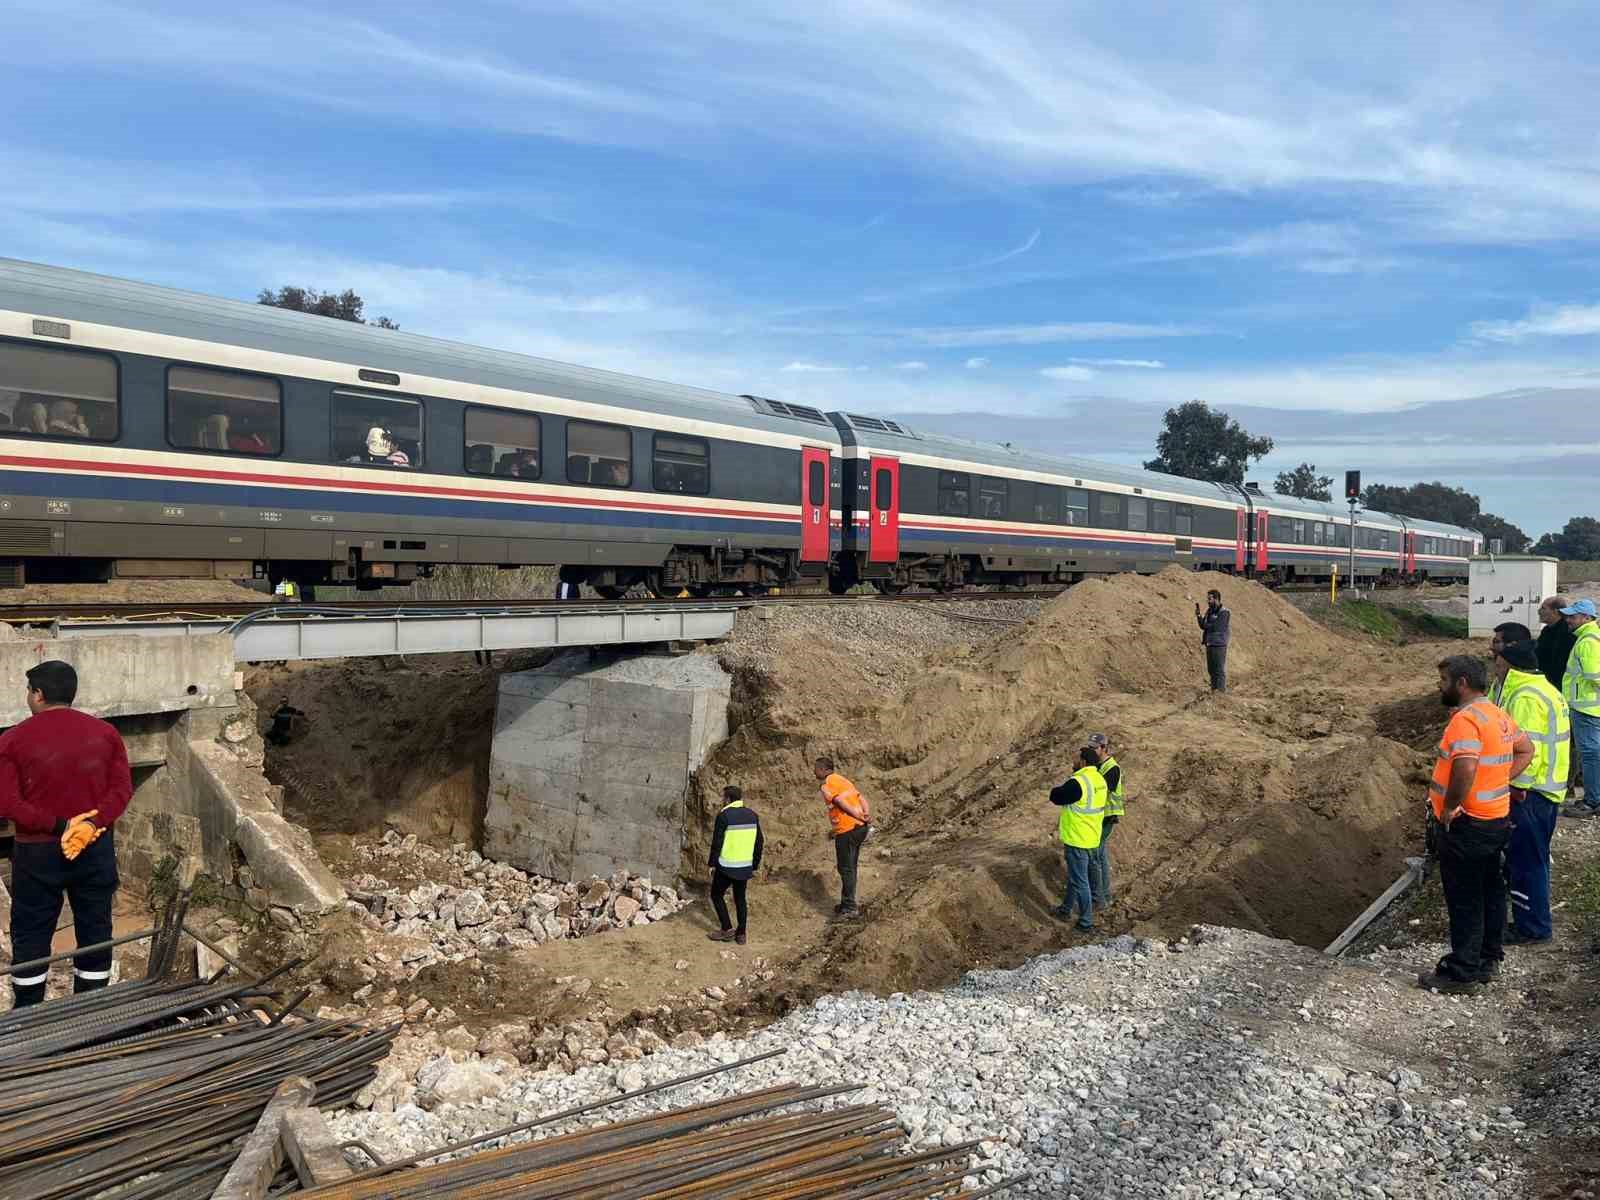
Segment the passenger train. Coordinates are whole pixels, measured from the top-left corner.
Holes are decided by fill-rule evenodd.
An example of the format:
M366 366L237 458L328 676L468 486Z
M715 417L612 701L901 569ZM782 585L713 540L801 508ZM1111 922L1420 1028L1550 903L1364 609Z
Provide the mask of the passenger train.
M893 420L682 386L46 266L0 259L0 582L129 577L199 577L371 588L427 576L438 564L548 565L612 598L638 586L660 594L758 590L807 581L832 588L1071 583L1091 574L1156 570L1171 562L1283 582L1347 573L1352 525L1338 505L919 432ZM1355 522L1357 576L1364 581L1462 580L1483 539L1472 530L1366 511Z

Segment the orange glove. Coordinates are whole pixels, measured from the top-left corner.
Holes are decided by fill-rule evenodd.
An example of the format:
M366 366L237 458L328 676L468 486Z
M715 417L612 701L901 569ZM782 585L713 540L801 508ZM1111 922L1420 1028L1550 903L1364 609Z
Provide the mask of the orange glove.
M71 818L61 837L61 850L68 861L74 860L105 831L91 819L98 815L98 810L92 810Z

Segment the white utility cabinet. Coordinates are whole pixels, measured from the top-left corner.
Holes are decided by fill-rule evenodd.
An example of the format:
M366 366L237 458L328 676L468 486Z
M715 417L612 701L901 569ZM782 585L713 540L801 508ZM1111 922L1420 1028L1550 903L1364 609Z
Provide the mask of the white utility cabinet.
M1531 555L1474 556L1469 564L1469 636L1489 638L1497 625L1507 622L1517 622L1526 625L1536 636L1541 627L1538 615L1539 606L1545 597L1556 594L1558 560L1552 557Z

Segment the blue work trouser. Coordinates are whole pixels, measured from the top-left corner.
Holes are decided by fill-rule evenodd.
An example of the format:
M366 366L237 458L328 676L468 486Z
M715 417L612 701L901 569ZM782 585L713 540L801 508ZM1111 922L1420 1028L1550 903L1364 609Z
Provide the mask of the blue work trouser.
M1094 903L1101 908L1109 908L1113 900L1111 877L1108 853L1108 844L1116 825L1116 820L1107 819L1103 826L1101 844L1092 854L1089 871L1090 883Z
M1078 912L1078 928L1086 930L1092 928L1093 914L1093 901L1090 883L1090 862L1096 851L1090 849L1063 845L1067 871L1067 882L1061 906L1064 915L1069 917Z
M1573 747L1580 762L1584 789L1583 803L1589 810L1600 810L1600 717L1574 711L1570 714Z
M1522 936L1541 939L1550 937L1553 931L1550 907L1550 843L1560 810L1560 806L1541 793L1529 790L1521 802L1513 805L1511 812L1512 830L1506 852L1512 924Z

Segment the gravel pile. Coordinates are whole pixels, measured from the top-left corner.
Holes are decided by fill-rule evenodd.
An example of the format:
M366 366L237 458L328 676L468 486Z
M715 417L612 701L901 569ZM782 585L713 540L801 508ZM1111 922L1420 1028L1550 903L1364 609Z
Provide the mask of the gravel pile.
M609 878L565 883L529 874L507 864L491 861L460 843L448 851L438 851L390 829L379 844L358 848L358 856L376 868L346 881L351 897L366 908L388 939L376 945L366 964L396 983L411 980L423 969L438 962L459 963L483 951L527 948L552 940L587 936L610 929L642 925L664 919L688 905L672 887L657 886L648 878L618 873ZM384 871L386 864L421 882L409 887L392 886Z
M697 1049L662 1049L637 1061L562 1074L503 1071L493 1098L467 1104L402 1105L392 1114L345 1113L333 1121L339 1138L366 1137L388 1154L405 1154L772 1048L787 1048L783 1057L595 1115L609 1121L788 1080L807 1083L858 1082L866 1089L838 1102L881 1101L895 1108L918 1148L985 1138L968 1185L1030 1172L1020 1193L1054 1197L1142 1196L1242 1200L1246 1197L1496 1197L1526 1193L1510 1142L1526 1135L1510 1109L1429 1059L1456 1012L1453 1000L1406 990L1393 976L1248 933L1205 928L1171 947L1126 938L1043 957L1017 970L973 973L948 992L878 997L855 993L826 998L739 1042L718 1034Z

